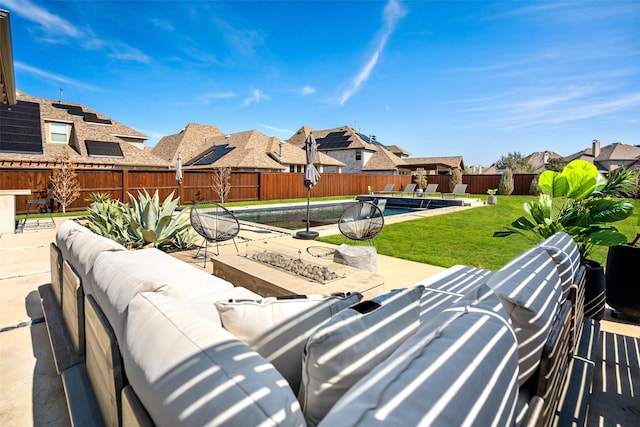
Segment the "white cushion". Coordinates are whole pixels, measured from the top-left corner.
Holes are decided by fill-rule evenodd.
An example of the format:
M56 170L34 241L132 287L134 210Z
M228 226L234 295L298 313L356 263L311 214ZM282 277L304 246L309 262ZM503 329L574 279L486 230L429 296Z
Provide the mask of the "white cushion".
M533 248L519 255L488 279L487 284L493 288L503 304L513 323L514 330L518 340L519 360L519 381L521 386L532 375L539 364L543 348L558 310L561 293L560 279L554 262L545 250L538 248Z
M317 327L331 318L344 309L360 301L363 296L359 293L353 293L345 297L332 296L326 298L316 295L310 295L306 298L287 299L267 298L261 300L245 301L219 302L215 304L220 316L224 328L249 345L274 365L287 380L294 391L299 390L302 365L302 353L306 340Z
M298 397L308 425L313 426L318 424L336 402L361 378L370 372L418 329L420 323L419 303L423 288L421 286L395 292L366 301L341 312L328 322L320 326L308 339L304 350L301 388ZM358 309L376 307L362 314Z
M322 421L320 426L471 426L512 425L518 391L517 370L517 349L516 340L508 318L495 294L485 285L481 285L452 307L445 310L431 321L424 324L389 357L352 387L335 405Z
M215 302L239 299L249 299L253 300L261 298L261 296L243 287L234 287L230 289L218 290L206 295L200 295L196 297L187 298L187 301L190 306L196 313L221 326L220 318L217 310L214 306Z
M73 235L79 232L86 233L93 233L89 229L81 225L75 221L71 219L66 219L60 226L56 232L56 245L60 250L62 254L64 260L68 260L72 241L73 239Z
M226 425L249 426L267 425L300 426L305 423L294 394L280 374L258 354L220 327L194 314L188 306L180 300L156 293L143 292L135 296L130 302L122 353L126 373L130 384L156 425L161 426L215 426Z

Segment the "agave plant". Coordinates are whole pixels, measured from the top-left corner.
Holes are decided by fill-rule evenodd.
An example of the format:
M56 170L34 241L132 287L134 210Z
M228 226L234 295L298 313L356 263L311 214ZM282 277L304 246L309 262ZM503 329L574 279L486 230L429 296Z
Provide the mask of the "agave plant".
M89 214L88 218L89 220L88 227L95 233L113 240L125 246L132 246L133 240L128 231L128 223L126 223L124 218L129 209L126 205L117 200L108 199L100 203L94 203L88 209Z
M636 185L632 183L635 173L625 169L610 173L607 179L601 176L594 165L582 160L573 160L560 173L550 170L544 171L539 178L539 183L542 193L537 201L524 204L526 215L518 218L506 230L495 232L493 237L504 237L517 233L532 236L538 240L542 240L561 230L572 236L578 245L582 258L587 259L594 245L611 246L627 243L627 238L610 224L627 218L633 214L633 204L625 200L612 198L633 190Z
M129 193L129 196L132 202L132 206L124 216L124 220L128 223L129 233L137 243L145 247L152 246L157 247L166 244L174 242L177 234L190 226L189 219L183 212L175 213L175 210L179 202L179 198L173 199L173 192L160 204L157 189L152 197L145 189L143 193L138 192L138 200Z

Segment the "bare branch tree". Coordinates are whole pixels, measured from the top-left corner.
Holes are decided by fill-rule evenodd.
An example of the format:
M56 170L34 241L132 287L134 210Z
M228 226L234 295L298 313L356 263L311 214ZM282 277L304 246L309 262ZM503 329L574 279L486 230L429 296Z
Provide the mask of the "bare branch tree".
M75 169L75 165L66 154L65 156L56 157L55 163L60 166L54 170L51 178L50 179L54 187L53 192L53 197L62 207L63 214L66 210L66 207L73 203L80 196L80 186Z
M231 189L231 185L230 181L232 169L228 167L213 168L213 188L218 195L222 203L224 203Z

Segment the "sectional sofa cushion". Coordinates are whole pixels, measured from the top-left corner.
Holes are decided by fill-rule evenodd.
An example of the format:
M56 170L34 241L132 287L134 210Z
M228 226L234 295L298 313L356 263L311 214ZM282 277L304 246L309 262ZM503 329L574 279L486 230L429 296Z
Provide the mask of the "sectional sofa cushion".
M92 232L74 232L70 237L71 244L66 261L71 265L81 281L84 293L87 294L93 294L94 283L90 278L90 272L93 267L96 260L103 252L117 252L126 253L127 251L125 247L114 241L105 237L97 235Z
M431 321L424 324L388 358L352 387L336 404L322 421L320 426L386 426L395 425L472 426L509 425L513 423L518 386L517 375L517 344L509 319L496 295L485 285L480 285L453 306L443 311Z
M62 255L63 259L68 260L69 258L69 253L74 235L79 232L86 233L93 233L89 229L83 226L71 219L67 219L61 224L56 232L55 242Z
M488 279L487 284L494 289L504 306L511 319L518 342L519 360L519 382L521 386L532 375L539 364L542 350L551 329L559 304L561 293L560 279L554 261L544 249L538 248L533 248L516 257Z
M126 373L131 386L156 425L161 426L267 425L300 426L305 423L297 401L287 383L277 371L257 353L222 328L197 315L182 301L162 294L142 292L136 295L130 302L122 353Z
M200 315L221 326L221 321L218 312L214 306L215 302L242 299L248 299L253 300L261 298L261 296L243 287L234 287L230 289L217 290L208 294L195 297L187 298L187 302L194 311Z
M485 282L492 273L491 271L460 265L456 265L434 275L419 283L425 287L420 304L420 310L421 322L425 323L432 319L445 309L449 307L459 300L468 292L474 288Z
M561 280L562 292L562 301L566 300L569 294L569 289L575 281L575 277L581 262L579 250L574 240L566 232L559 232L548 238L537 246L547 251L556 264L557 269Z
M316 295L311 295L305 298L276 298L272 297L250 301L245 300L221 302L215 304L218 311L224 328L246 343L273 364L289 383L294 391L299 391L302 366L302 353L306 340L317 327L345 309L359 302L362 298L361 293L353 293L345 296L331 296L326 298Z
M423 287L419 286L407 289L395 291L390 294L357 304L339 313L326 323L320 326L308 339L303 354L302 382L298 397L308 425L313 426L317 425L335 403L361 378L371 371L409 337L415 333L420 324L419 303Z
M94 297L99 304L113 328L119 342L122 338L129 301L139 292L153 292L166 287L170 287L172 291L186 299L199 297L218 291L232 289L233 285L174 258L167 254L154 248L142 250L100 254L96 260L91 275L91 281L94 285Z

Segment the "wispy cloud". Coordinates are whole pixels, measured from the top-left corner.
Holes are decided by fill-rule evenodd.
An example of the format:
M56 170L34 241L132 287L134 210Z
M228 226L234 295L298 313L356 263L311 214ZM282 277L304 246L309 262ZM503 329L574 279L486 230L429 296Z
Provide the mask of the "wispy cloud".
M339 103L342 105L348 101L353 95L359 91L362 85L369 77L377 64L389 38L393 32L397 23L402 17L406 15L406 11L398 0L389 0L384 9L383 15L384 21L383 31L375 50L365 65L352 80L348 86L343 92Z
M81 30L71 23L63 18L50 12L28 0L0 0L0 4L6 6L14 13L38 25L43 32L38 41L53 44L68 43L70 38L84 48L91 50L107 50L109 57L117 60L133 62L150 63L150 58L139 50L119 41L102 39L94 35L90 29Z
M270 130L270 131L289 136L294 134L297 131L284 128L281 128L264 124L259 125L263 128Z
M312 94L316 92L316 89L308 85L306 85L300 90L300 94L303 96L311 95Z
M264 93L257 89L253 89L251 92L250 96L246 97L244 101L244 106L248 106L255 103L258 103L264 100L268 100L269 99Z
M149 21L156 27L168 32L173 32L175 29L171 22L164 20L156 18L154 18Z
M2 0L2 3L12 12L28 20L39 24L49 36L54 35L63 35L70 36L75 38L81 36L81 32L74 25L62 18L49 12L46 10L32 3L28 0Z
M48 80L66 84L80 88L92 91L102 91L102 89L78 81L67 77L58 75L23 63L18 61L17 60L14 64L15 69L28 73L42 78Z
M232 91L226 91L224 92L210 92L201 94L198 96L198 100L201 104L205 104L207 105L214 101L236 97L238 95Z

